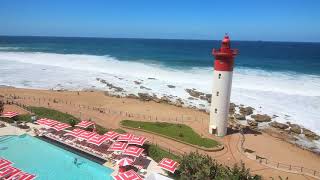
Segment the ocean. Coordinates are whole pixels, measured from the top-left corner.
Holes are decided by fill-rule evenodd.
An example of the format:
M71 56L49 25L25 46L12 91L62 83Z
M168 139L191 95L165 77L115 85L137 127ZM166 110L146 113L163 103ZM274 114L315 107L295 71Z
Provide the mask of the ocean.
M220 48L220 41L206 40L176 40L142 39L90 38L42 37L14 37L0 36L0 85L28 88L43 89L62 89L79 90L92 88L102 90L109 90L108 86L98 81L97 78L103 79L108 82L125 90L120 95L142 92L156 95L160 97L166 95L182 99L188 106L194 106L208 110L208 102L200 99L189 99L189 95L184 89L193 88L205 93L210 93L212 86L213 64L214 59L211 54L212 48ZM278 115L273 119L282 122L291 122L299 124L320 134L320 43L284 42L242 41L232 41L232 47L238 49L240 53L235 60L235 65L231 99L234 103L254 107L257 113L265 113L271 116ZM174 85L174 89L167 86Z

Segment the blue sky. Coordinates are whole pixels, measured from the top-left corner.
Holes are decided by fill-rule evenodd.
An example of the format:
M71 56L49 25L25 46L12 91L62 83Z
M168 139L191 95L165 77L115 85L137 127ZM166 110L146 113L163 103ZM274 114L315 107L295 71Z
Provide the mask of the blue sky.
M207 0L90 0L0 0L0 35L68 36L103 37L155 38L194 39L220 39L226 31L231 35L233 39L242 40L296 41L313 41L320 42L320 0L245 0L243 1Z

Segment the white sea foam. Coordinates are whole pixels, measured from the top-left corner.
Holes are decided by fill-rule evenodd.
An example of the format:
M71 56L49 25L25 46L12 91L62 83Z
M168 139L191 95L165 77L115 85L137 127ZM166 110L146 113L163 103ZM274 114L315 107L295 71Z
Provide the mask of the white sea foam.
M212 86L212 68L194 68L185 70L175 69L154 64L145 64L140 62L124 61L120 61L113 57L107 56L82 55L72 54L37 53L23 52L0 52L0 84L18 87L41 88L47 89L54 88L80 89L93 87L104 90L108 89L105 85L97 81L96 78L101 78L117 86L123 87L128 93L149 92L161 96L165 94L179 97L189 104L200 107L202 103L207 109L208 103L201 100L188 100L189 95L185 91L186 88L195 88L205 93L209 93ZM261 70L242 68L236 68L234 74L233 89L231 98L234 103L253 106L260 112L278 116L277 120L282 122L289 121L300 124L320 134L320 124L318 120L320 116L320 76L280 72L269 72ZM142 85L153 90L140 89L133 81L141 79ZM176 86L176 88L171 89L166 86L170 84ZM156 80L148 79L149 77L156 78Z

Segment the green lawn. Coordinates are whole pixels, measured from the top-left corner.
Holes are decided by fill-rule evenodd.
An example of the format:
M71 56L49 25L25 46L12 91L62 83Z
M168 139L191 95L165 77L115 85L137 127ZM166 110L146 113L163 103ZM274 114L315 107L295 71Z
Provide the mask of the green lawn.
M72 124L71 121L76 121L74 122L79 123L80 121L79 119L69 114L65 113L52 109L41 107L34 107L30 106L26 108L38 116L38 118L47 118L56 120L62 122L70 124ZM103 134L108 131L111 130L98 125L96 125L96 129L99 134ZM18 120L23 121L30 121L30 115L19 115L18 118ZM118 132L119 133L124 133L125 131L121 129L115 129L114 131Z
M203 138L198 134L191 128L190 127L183 124L176 124L161 122L144 122L128 120L124 120L120 123L124 126L126 126L136 128L140 128L149 131L164 135L192 144L208 148L216 147L219 143L215 141L212 139L207 138Z
M151 158L157 162L159 162L164 158L169 158L179 162L181 158L181 157L167 151L155 145L151 144L147 149L148 150L148 154Z
M42 107L33 107L31 106L27 108L27 109L36 114L38 117L45 118L53 119L61 122L68 123L73 120L77 123L81 122L80 121L79 119L69 114L65 113L55 110Z

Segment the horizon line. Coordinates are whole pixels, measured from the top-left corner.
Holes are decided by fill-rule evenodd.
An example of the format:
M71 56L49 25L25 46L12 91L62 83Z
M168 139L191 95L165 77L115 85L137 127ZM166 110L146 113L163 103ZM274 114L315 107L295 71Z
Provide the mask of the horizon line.
M216 40L218 39L193 39L175 38L148 38L130 37L112 37L94 36L60 36L36 35L6 35L0 34L0 37L38 37L65 38L87 38L106 39L135 39L154 40L179 40L198 41L221 41L223 38ZM233 39L231 38L232 41L243 42L270 42L289 43L320 43L320 41L283 41L265 40L241 40Z

